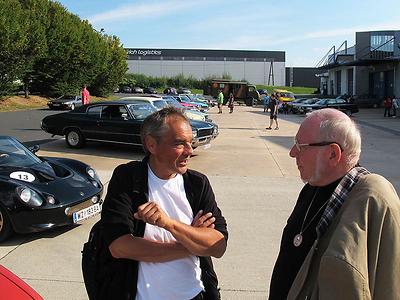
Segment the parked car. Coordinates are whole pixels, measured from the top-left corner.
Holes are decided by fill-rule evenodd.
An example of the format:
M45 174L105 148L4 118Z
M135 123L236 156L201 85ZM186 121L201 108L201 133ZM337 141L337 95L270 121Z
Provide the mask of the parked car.
M193 101L188 97L189 96L185 94L181 94L177 96L174 96L178 101L182 103L186 103L194 105L201 111L204 112L208 111L209 107L207 103L197 101Z
M49 100L47 104L50 110L51 109L68 109L73 110L77 107L81 106L82 104L82 97L80 96L61 96L61 97L54 99Z
M257 89L258 93L261 95L269 95L268 91L265 89Z
M162 98L155 97L137 96L133 96L129 97L124 97L119 99L119 100L126 101L134 101L137 103L141 102L142 103L147 103L153 106L158 110L160 110L168 106L168 103Z
M74 148L80 148L84 146L86 141L110 142L115 143L135 145L142 145L140 135L140 129L145 118L156 111L155 107L148 103L137 102L128 100L115 100L117 101L98 102L87 105L70 112L52 115L45 117L42 121L41 128L50 134L64 136L68 146ZM218 125L211 123L191 120L193 135L192 147L196 147L210 143L212 139L218 135Z
M190 89L184 87L180 87L177 91L178 94L190 94L192 93Z
M31 287L24 281L17 276L4 266L0 265L0 275L1 299L26 300L43 300L43 298Z
M295 114L299 112L298 109L298 107L305 103L307 101L311 99L315 99L315 103L316 102L321 99L313 98L298 98L291 102L289 102L287 103L288 109L288 111Z
M274 93L279 94L278 99L281 102L290 102L294 100L295 100L294 94L291 92L286 90L278 89L274 89Z
M132 88L128 86L124 86L122 87L121 87L120 91L123 93L132 93Z
M322 99L314 98L310 98L312 99L308 99L292 107L292 109L293 113L297 113L304 114L308 111L309 111L308 107L309 107L313 104L317 102Z
M132 89L132 93L134 93L143 94L144 92L142 88L140 87L135 87Z
M191 110L186 108L180 103L172 96L164 96L163 99L169 105L176 107L176 108L183 109L185 114L189 119L201 121L212 122L208 117L208 114L195 110Z
M168 87L164 89L163 93L167 95L176 95L178 94L176 88L172 87Z
M352 115L353 113L357 113L359 110L357 105L349 103L345 100L343 99L337 98L335 99L322 99L306 108L306 113L311 111L313 110L325 108L334 108L339 110L347 114L348 115Z
M155 88L151 87L147 87L143 89L143 92L147 94L157 94L157 90Z
M58 226L75 224L97 214L101 211L101 199L103 187L94 169L80 161L64 158L40 157L35 154L39 147L27 148L13 137L0 135L0 241L4 240L14 232L23 233L41 231Z

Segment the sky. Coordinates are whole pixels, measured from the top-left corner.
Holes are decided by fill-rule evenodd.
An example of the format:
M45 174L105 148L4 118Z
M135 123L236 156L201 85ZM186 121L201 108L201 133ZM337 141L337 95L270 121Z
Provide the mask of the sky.
M355 32L377 30L400 30L400 0L337 0L333 1L313 0L245 0L89 0L60 0L59 2L72 13L90 22L95 30L104 29L105 34L118 36L125 48L191 49L244 50L285 51L286 59L286 67L315 67L332 46L338 47L346 40L349 48L355 44Z

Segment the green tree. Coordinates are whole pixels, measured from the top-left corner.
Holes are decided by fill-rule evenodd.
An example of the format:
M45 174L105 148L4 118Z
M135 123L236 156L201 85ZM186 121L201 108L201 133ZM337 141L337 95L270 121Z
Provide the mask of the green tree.
M27 44L27 28L24 16L24 12L18 0L0 0L0 82L0 95L4 95L10 93L14 87L15 81L20 78L24 71L24 66L22 58Z

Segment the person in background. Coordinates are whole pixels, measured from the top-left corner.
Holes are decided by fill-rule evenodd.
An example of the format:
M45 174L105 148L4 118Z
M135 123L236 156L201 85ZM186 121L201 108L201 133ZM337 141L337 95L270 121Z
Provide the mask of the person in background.
M272 128L273 121L275 121L276 125L275 130L278 130L279 128L277 119L278 111L278 102L277 98L275 94L272 94L270 98L269 104L270 116L270 123L269 127L265 128L268 130L271 130Z
M88 90L87 91L87 87L88 86L84 85L81 92L82 101L82 105L85 105L90 103L90 94Z
M222 89L221 89L217 97L217 103L219 111L217 112L220 114L222 114L222 108L224 100L224 97Z
M399 99L394 96L392 101L393 103L392 102L393 112L393 116L391 117L396 118L397 116L397 109L399 108L400 104L400 99Z
M267 94L264 94L263 97L263 105L264 111L265 113L268 109L270 98Z
M234 107L234 96L232 92L231 92L229 96L228 102L228 106L230 110L229 113L233 113Z
M392 103L392 99L389 97L387 97L384 101L384 116L385 118L387 114L388 117L391 117Z
M327 108L312 112L305 118L296 135L289 155L295 159L302 180L306 183L301 192L283 231L279 253L271 278L269 300L294 299L324 300L329 299L373 299L398 300L400 293L400 204L399 198L392 184L382 176L372 173L358 165L361 149L361 134L355 123L346 115L338 110Z

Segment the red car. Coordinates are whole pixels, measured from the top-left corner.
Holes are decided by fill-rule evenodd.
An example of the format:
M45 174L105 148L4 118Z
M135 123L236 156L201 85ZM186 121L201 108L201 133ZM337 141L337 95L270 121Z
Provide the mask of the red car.
M0 265L0 299L25 300L43 300L43 298L33 289L26 283L17 276L7 269L4 266Z

